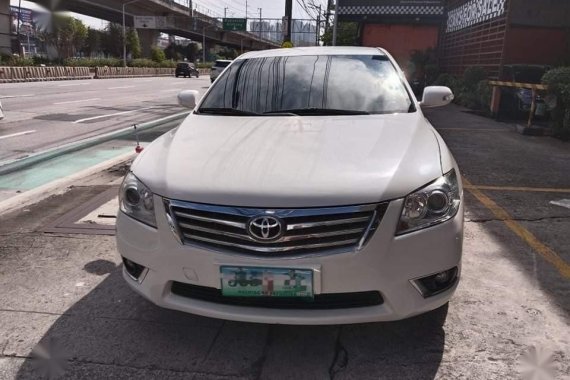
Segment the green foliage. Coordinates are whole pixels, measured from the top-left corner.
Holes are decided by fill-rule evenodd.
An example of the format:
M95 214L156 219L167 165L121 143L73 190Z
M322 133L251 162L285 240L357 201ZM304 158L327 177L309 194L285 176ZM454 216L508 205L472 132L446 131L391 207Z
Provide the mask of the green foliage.
M88 28L86 42L85 41L84 51L87 56L91 57L97 54L101 49L102 32L98 30L92 28Z
M452 75L446 73L439 75L433 84L439 86L445 86L451 89L455 96L455 102L468 108L481 110L485 111L489 109L492 93L491 86L488 84L486 72L481 67L469 67L465 72L463 78L458 78Z
M113 23L109 23L106 29L104 34L102 34L101 45L103 52L106 56L121 57L123 56L123 45L122 26L118 24Z
M211 69L212 65L213 67L213 62L206 62L204 63L202 62L197 64L197 68L207 69Z
M41 33L39 36L44 42L55 47L58 53L59 57L63 59L75 56L83 47L88 34L88 31L83 22L72 17L59 14L53 14L52 25L51 31Z
M115 58L99 58L95 59L85 58L79 58L77 59L68 59L64 61L64 66L81 67L101 67L105 66L114 67L121 67L123 64L122 60Z
M358 22L339 22L337 32L337 46L352 46L357 45L358 33ZM320 40L327 46L332 45L332 40L333 30L332 26L327 30L325 31Z
M475 90L479 83L483 80L487 79L487 74L485 70L481 67L475 66L471 66L466 69L463 75L463 83L466 90Z
M6 66L33 66L33 62L34 63L32 58L27 58L21 57L17 55L3 55L1 61L1 65Z
M155 63L160 63L166 60L166 57L164 51L160 48L155 46L151 48L151 57L152 61L157 62Z
M132 67L142 67L171 68L176 67L176 63L175 61L171 61L165 60L160 63L154 61L149 59L136 59L129 61L128 65Z
M410 79L416 79L424 81L428 85L434 82L437 78L439 72L439 68L437 64L437 56L435 50L431 48L427 48L426 50L413 50L408 61L408 69L407 71Z
M126 34L126 41L127 49L130 54L132 59L137 59L142 57L142 50L140 41L137 30L134 28L129 28Z
M565 140L570 140L570 67L561 67L549 71L542 77L542 82L547 85L549 94L556 97L556 105L551 114L552 116L552 122L555 136Z

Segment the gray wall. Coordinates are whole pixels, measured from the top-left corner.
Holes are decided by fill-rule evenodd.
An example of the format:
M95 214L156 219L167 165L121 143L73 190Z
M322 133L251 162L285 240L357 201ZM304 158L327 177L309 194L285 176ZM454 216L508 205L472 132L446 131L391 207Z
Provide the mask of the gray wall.
M10 0L0 0L0 53L5 54L11 54L11 47L10 24Z
M528 26L551 27L561 27L570 28L570 0L512 0L511 9L511 15L510 19L512 24Z

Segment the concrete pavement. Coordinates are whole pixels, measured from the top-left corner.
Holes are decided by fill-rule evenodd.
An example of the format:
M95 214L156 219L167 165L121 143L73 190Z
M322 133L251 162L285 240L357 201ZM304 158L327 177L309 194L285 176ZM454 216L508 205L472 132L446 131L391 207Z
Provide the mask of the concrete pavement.
M125 165L88 177L65 193L45 200L39 204L0 218L0 343L0 379L68 378L73 379L156 379L471 379L520 379L538 363L553 370L556 379L570 379L570 279L563 266L570 262L568 238L570 210L548 203L553 199L570 198L567 171L570 161L570 146L553 139L519 136L510 126L466 113L456 106L427 113L452 150L470 184L466 193L466 224L462 282L448 309L400 322L320 327L261 325L221 321L160 309L139 297L123 283L113 237L59 233L42 233L42 227L118 184L127 169ZM440 325L447 311L447 321Z
M42 82L0 84L0 100L4 108L6 118L0 121L0 161L18 158L59 145L129 126L133 124L149 121L185 110L177 105L176 94L182 90L193 89L203 94L209 86L209 77L204 76L200 78L182 78L168 77Z

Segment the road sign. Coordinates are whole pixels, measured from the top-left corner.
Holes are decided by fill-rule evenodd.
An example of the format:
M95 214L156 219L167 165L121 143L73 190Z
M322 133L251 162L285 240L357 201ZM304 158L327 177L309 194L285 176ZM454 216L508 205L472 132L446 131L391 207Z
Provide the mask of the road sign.
M134 16L134 27L138 29L157 29L157 21L155 16Z
M223 21L223 30L230 31L246 31L247 27L247 19L243 18L224 18Z

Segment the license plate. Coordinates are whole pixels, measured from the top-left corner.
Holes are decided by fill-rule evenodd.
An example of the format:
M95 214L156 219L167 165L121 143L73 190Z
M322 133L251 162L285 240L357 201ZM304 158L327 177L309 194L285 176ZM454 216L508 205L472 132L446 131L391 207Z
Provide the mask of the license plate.
M273 268L248 267L220 266L222 292L223 296L234 297L262 297L313 298L313 271L305 269Z

